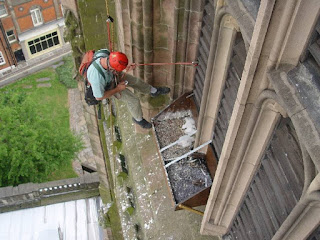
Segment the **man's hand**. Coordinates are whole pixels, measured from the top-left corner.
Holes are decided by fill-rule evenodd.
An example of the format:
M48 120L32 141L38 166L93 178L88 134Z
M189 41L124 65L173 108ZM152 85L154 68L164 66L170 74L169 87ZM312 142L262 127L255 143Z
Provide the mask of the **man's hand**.
M119 92L123 91L126 87L126 83L123 81L124 82L120 82L117 86L116 88L118 91Z
M104 96L100 98L95 98L98 100L102 100L106 98L109 98L115 94L124 90L125 88L126 90L126 85L125 81L121 82L113 89L109 90L108 90L104 92Z

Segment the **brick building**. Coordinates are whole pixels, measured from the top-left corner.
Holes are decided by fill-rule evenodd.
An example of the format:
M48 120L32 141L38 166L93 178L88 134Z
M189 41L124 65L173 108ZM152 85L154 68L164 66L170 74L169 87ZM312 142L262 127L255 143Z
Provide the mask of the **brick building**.
M20 62L34 58L60 47L64 45L63 34L64 24L63 11L59 0L21 0L17 1L9 0L0 1L0 18L1 22L0 26L1 30L0 36L1 40L0 52L0 71L3 72L14 67Z

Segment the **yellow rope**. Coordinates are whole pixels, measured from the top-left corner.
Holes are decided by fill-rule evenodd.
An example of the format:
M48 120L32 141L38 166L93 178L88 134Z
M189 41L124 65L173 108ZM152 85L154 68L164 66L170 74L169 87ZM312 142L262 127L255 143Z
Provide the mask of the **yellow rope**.
M107 15L109 16L109 11L108 4L108 0L105 0L106 4Z
M111 25L111 41L113 45L113 49L111 50L115 51L115 42L114 31L114 27L112 23ZM105 0L106 6L107 15L108 17L110 16L109 11L109 5L108 0Z
M112 24L111 27L111 33L112 37L111 37L113 45L113 51L115 51L115 44L114 31L114 24Z

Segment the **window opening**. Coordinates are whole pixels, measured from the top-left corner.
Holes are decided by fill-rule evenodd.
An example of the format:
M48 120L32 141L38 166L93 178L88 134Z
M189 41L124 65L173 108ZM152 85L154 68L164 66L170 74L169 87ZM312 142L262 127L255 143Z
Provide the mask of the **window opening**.
M16 41L16 37L13 31L14 30L11 30L6 32L7 38L10 43Z
M6 16L7 15L7 11L5 5L1 4L3 5L0 5L0 17Z
M3 55L1 51L0 52L0 65L4 65L6 63Z
M53 47L60 44L60 42L56 31L51 34L47 34L39 37L28 42L28 44L31 54L35 54L47 49L51 47Z
M32 19L34 26L37 26L42 24L43 22L42 16L41 12L39 8L35 8L37 9L34 9L30 11Z

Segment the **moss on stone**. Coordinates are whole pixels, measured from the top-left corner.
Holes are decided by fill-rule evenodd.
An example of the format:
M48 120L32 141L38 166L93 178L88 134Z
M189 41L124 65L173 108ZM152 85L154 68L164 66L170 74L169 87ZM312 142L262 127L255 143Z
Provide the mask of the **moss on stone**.
M83 31L85 46L86 50L93 49L109 48L108 33L107 23L106 21L108 17L106 4L106 0L79 0L78 2L79 10L81 18L81 22ZM116 31L117 27L117 20L114 1L109 1L108 9L109 11L109 15L114 19L114 23L110 23L110 29L114 30L113 34L110 35L115 37L112 39L113 45L113 49L117 49L117 37L116 39L117 33Z
M122 147L122 143L119 141L117 140L113 142L113 154L117 154L116 153L121 151Z
M110 221L110 226L112 230L112 236L114 240L121 240L125 239L123 237L121 223L119 213L119 211L117 207L117 204L113 203L108 212L108 214Z
M111 202L111 198L110 189L107 189L106 186L105 186L101 184L99 186L99 190L100 196L102 200L103 203L106 204L110 202Z
M187 30L185 26L186 26L186 22L188 19L188 12L186 12L184 8L176 10L178 11L178 16L177 35L177 40L184 40L186 41L187 34Z
M106 198L107 203L112 201L113 203L108 212L108 216L110 220L110 225L112 232L113 239L118 240L122 240L123 238L122 231L121 222L119 214L119 211L115 202L116 200L113 187L114 185L112 177L113 175L111 169L110 159L109 157L106 140L105 139L105 133L103 123L105 121L105 117L104 113L103 106L101 106L101 120L98 121L100 136L102 147L104 153L105 159L104 158L107 168L107 173L109 185L110 186L109 195L106 195L107 199ZM108 201L108 200L110 196L110 201Z
M150 105L154 108L158 108L162 107L166 105L170 102L170 98L169 95L161 95L157 97L152 98L154 97L149 97L148 101Z
M156 35L154 39L154 47L157 48L168 48L168 27L167 25L163 25L159 24L160 25L156 25L154 28Z
M94 197L99 195L99 191L96 187L95 189L89 189L84 191L78 192L70 192L70 193L53 196L49 198L42 198L41 200L41 204L39 205L43 206L64 202L76 200L81 199L89 198Z

